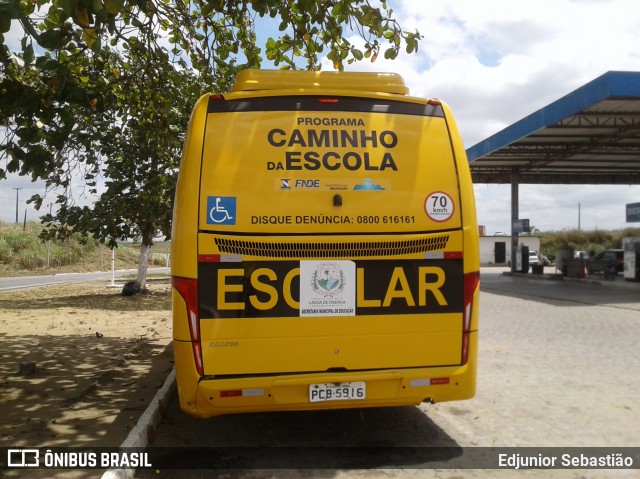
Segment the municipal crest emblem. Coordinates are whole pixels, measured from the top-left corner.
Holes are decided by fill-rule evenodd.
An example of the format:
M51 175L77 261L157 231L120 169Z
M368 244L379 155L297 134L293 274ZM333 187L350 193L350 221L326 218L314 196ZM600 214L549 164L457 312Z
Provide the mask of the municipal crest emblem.
M316 293L324 297L331 297L342 293L346 284L346 277L340 265L336 263L322 263L317 265L312 275L311 282L311 286Z

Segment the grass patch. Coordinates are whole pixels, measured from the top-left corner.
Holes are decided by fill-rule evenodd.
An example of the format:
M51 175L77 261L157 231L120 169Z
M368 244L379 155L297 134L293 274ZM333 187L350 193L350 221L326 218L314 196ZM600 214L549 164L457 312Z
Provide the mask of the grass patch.
M43 241L38 237L44 226L36 222L29 222L25 225L0 222L0 276L14 276L32 274L54 274L64 272L110 271L112 254L111 249L95 240L83 241L81 235L75 235L64 241ZM138 268L139 244L131 243L122 243L115 251L115 269ZM150 266L157 267L167 266L170 242L159 242L152 250L150 257Z

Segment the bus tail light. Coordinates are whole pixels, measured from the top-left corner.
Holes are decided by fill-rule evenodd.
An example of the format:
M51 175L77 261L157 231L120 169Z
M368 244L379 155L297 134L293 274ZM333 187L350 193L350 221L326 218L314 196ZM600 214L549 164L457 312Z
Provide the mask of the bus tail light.
M461 359L461 365L467 364L469 351L469 338L473 309L473 301L474 295L479 285L480 275L478 271L472 273L468 273L464 275L463 322L462 352Z
M194 279L183 278L179 277L172 277L173 286L178 292L186 303L190 334L195 364L198 374L202 376L204 374L198 312L198 281Z

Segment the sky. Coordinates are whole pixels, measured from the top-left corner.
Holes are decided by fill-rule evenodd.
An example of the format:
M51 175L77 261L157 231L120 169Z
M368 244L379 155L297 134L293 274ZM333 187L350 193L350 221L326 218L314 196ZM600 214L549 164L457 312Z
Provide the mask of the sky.
M608 71L640 71L640 3L634 0L387 0L404 29L418 29L424 37L416 54L401 54L395 61L388 61L379 56L375 63L365 61L345 68L352 71L385 71L401 73L413 96L442 98L452 108L466 148L477 143ZM520 218L528 218L531 224L542 231L573 229L617 229L640 224L625 222L625 204L640 202L640 186L546 185L520 185ZM478 184L474 186L479 224L484 225L488 234L510 231L510 185L492 185ZM25 178L13 178L0 182L0 220L16 221L16 187L20 187L18 209L21 222L27 209L27 220L36 220L39 214L23 202L32 195L42 192L42 187ZM331 62L325 61L322 69L331 70Z
M417 55L404 55L392 62L378 59L375 64L361 64L358 69L400 72L414 96L441 98L451 106L466 149L611 70L640 71L640 3L633 0L455 0L389 1L404 27L419 30L423 37ZM640 202L640 186L526 185L519 186L519 216L542 231L573 229L616 229L640 225L625 222L625 204ZM485 225L487 233L510 232L511 186L478 184L474 186L479 224Z

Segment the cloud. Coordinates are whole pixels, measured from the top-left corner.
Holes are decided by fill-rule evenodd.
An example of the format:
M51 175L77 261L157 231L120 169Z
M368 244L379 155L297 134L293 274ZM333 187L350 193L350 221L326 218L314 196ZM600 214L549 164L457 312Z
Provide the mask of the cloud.
M416 56L402 55L398 63L383 66L404 73L414 95L421 96L439 96L450 104L456 113L466 145L470 146L609 70L637 69L639 60L636 46L640 37L640 17L629 13L638 7L630 0L615 0L589 3L564 0L518 2L461 0L454 2L443 0L430 1L426 9L424 3L404 0L397 10L403 25L410 29L417 28L425 37Z
M543 0L520 2L459 0L455 2L444 0L433 0L428 3L405 0L394 6L403 26L409 29L417 29L425 36L416 55L401 55L398 61L379 65L386 71L402 73L414 96L439 97L451 105L466 147L471 146L610 70L638 70L640 63L640 16L636 14L638 4L632 0L593 1ZM528 218L542 230L578 228L578 204L581 210L581 229L611 229L634 225L625 223L624 207L626 203L640 201L639 186L520 185L520 217ZM510 231L510 185L475 185L479 223L487 225L487 231Z

